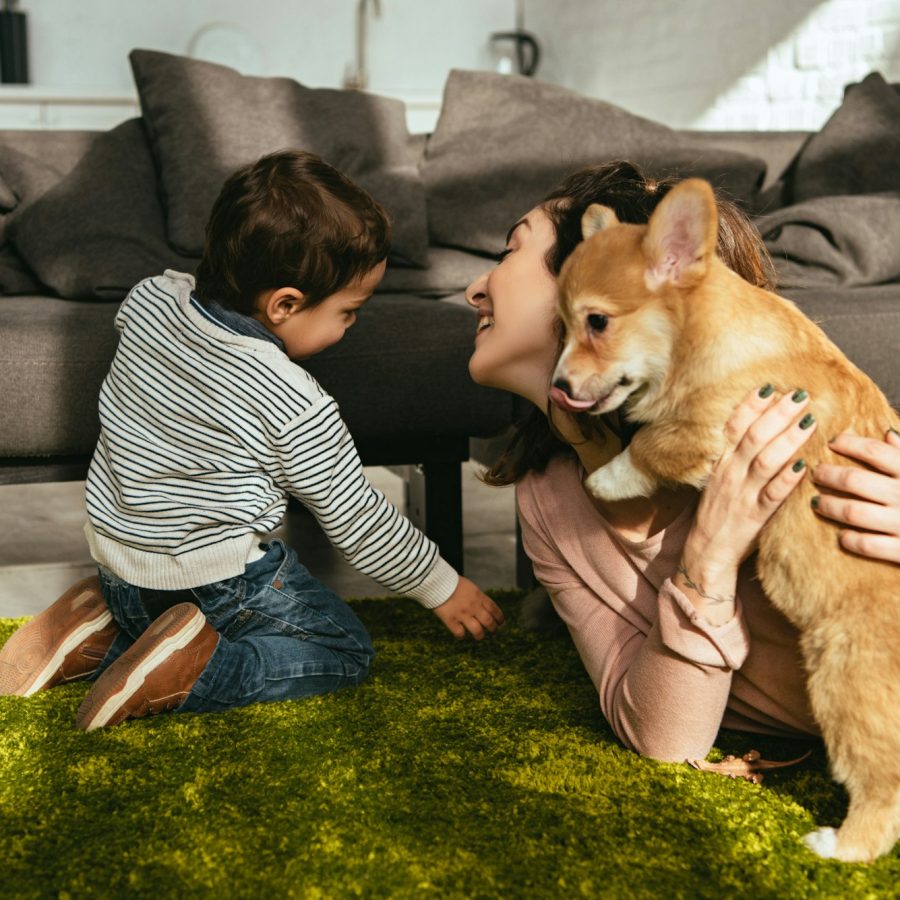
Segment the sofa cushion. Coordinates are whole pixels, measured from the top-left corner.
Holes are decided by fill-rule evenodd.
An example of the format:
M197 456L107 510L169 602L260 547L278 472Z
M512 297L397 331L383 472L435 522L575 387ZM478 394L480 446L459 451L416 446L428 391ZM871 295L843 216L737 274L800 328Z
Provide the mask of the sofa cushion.
M900 369L897 365L896 335L900 334L900 284L861 287L853 289L841 288L786 289L778 292L795 302L804 313L823 328L832 341L861 369L873 379L883 391L894 408L900 408Z
M67 175L21 213L17 213L9 227L10 239L41 281L65 298L120 301L139 280L169 268L192 272L198 261L180 256L167 242L164 212L160 203L155 166L141 119L132 119L98 136L86 154Z
M146 50L134 50L130 58L144 116L160 173L171 243L186 256L201 254L207 217L224 180L236 169L268 153L289 147L316 153L371 193L392 215L394 226L392 257L406 264L425 265L428 241L424 186L409 152L404 106L401 102L360 92L309 88L289 79L244 76L224 66Z
M8 239L6 233L10 222L40 198L64 176L87 150L95 137L91 132L0 131L0 292L7 294L24 294L43 290L41 283Z
M797 157L790 180L790 193L793 203L824 196L900 191L900 94L879 74L873 71L861 83L848 85L841 105L818 132L812 135Z
M48 290L42 286L38 278L23 259L12 244L7 242L0 245L0 294L9 295L28 294Z
M113 304L73 302L53 297L26 295L0 298L0 381L4 388L0 395L0 421L16 424L4 430L3 449L5 456L85 455L93 452L99 429L97 408L100 388L112 359L118 341L113 322L117 307Z
M496 265L496 259L448 247L430 246L427 257L428 263L425 269L389 266L382 281L376 289L376 293L412 293L440 297L462 291L487 270Z
M375 296L343 341L306 363L309 369L336 398L356 440L493 434L509 424L513 414L512 395L475 386L465 372L473 344L474 318L471 311L448 301L429 301L411 296ZM3 453L6 457L91 454L98 434L97 402L100 388L115 351L117 337L113 324L117 306L108 303L68 301L44 296L0 297L0 421L16 424L4 430ZM808 315L819 323L842 350L880 385L894 406L900 406L900 377L892 335L900 333L900 285L856 289L784 291ZM378 380L366 377L377 370Z
M514 401L512 394L476 385L468 375L468 361L474 348L476 318L472 310L450 302L405 295L377 295L361 310L358 322L339 343L302 363L337 400L353 438L379 441L412 440L428 437L486 436L495 434L511 424ZM371 386L367 391L361 388L363 380Z
M614 105L524 77L454 70L447 80L440 117L435 130L428 141L422 169L428 192L429 228L433 242L486 253L499 253L509 226L553 189L567 173L587 165L625 158L642 166L651 177L699 175L707 178L729 198L751 202L765 175L765 163L758 158L701 144L662 125L634 115Z
M336 399L356 441L389 443L493 434L507 426L512 418L512 395L477 386L468 378L467 363L473 344L475 321L471 311L448 302L405 295L379 295L369 301L356 324L339 344L303 363ZM16 424L3 432L3 456L12 457L92 454L99 430L97 407L100 387L114 355L118 337L113 324L117 305L99 302L76 302L43 296L0 297L0 421Z

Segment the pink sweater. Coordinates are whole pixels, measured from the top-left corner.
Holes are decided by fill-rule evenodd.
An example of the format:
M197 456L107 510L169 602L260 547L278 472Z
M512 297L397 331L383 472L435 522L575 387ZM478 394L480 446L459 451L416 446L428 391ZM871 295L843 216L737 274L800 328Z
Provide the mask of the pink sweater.
M702 619L672 580L696 508L692 503L665 529L638 543L622 537L594 506L582 486L583 471L576 457L558 456L543 473L531 473L517 485L516 496L525 549L533 562L536 577L548 590L573 639L587 671L598 692L601 709L622 742L646 756L675 761L706 757L720 726L786 736L819 733L810 712L796 630L768 601L754 575L752 558L739 574L735 617L718 628Z

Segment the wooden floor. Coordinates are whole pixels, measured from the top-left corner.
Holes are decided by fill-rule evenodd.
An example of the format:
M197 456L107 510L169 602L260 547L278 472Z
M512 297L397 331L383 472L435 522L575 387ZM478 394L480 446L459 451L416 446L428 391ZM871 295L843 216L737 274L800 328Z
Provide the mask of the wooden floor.
M82 482L0 486L0 617L32 615L53 602L73 581L95 572L82 530L85 519ZM515 537L513 489L488 487L476 479L474 462L464 466L463 482L465 574L483 588L515 586ZM326 540L311 515L293 506L277 534L295 548L302 562L321 580L344 597L383 595L390 592L349 566ZM390 470L375 467L366 470L371 482L402 510L404 501L404 482Z

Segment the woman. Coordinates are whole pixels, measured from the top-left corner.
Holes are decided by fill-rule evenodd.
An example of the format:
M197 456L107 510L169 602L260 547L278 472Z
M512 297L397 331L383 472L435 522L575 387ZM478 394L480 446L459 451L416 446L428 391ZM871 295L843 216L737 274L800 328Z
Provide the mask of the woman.
M641 753L669 761L705 757L720 726L788 736L818 733L809 709L796 631L763 595L749 558L761 528L806 473L800 450L816 426L800 428L809 400L801 386L782 397L763 384L736 409L726 428L733 449L720 458L702 498L689 488L663 490L651 497L607 504L590 497L581 485L585 475L612 457L628 439L628 425L615 417L587 424L548 404L548 386L561 346L561 327L555 313L557 273L580 239L581 213L594 201L612 207L621 221L644 223L671 184L649 181L631 164L615 163L579 171L512 227L496 268L470 285L465 295L478 314L476 345L468 367L475 382L516 392L535 406L485 480L494 484L515 484L524 545L561 618L565 621L599 696L602 711L623 743ZM854 527L841 532L841 543L850 551L900 563L900 436L892 433L882 442L842 434L830 446L839 453L866 462L877 472L821 464L811 475L821 487L852 495L844 499L823 492L815 512ZM720 201L719 253L726 263L750 282L771 289L772 267L757 232L733 205Z

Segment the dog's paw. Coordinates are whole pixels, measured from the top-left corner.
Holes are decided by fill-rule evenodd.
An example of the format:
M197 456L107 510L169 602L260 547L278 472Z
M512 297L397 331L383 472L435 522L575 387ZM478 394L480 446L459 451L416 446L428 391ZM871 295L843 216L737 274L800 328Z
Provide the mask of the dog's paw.
M605 500L613 499L607 495L611 487L608 483L609 480L605 472L605 466L596 470L586 478L584 484L590 494L598 499Z
M835 858L837 847L837 833L834 828L824 827L806 835L803 839L804 844L812 851L822 858Z
M652 495L656 489L657 483L652 477L637 469L631 461L630 453L627 449L615 457L610 462L596 470L585 480L585 486L591 494L601 500L614 501Z

